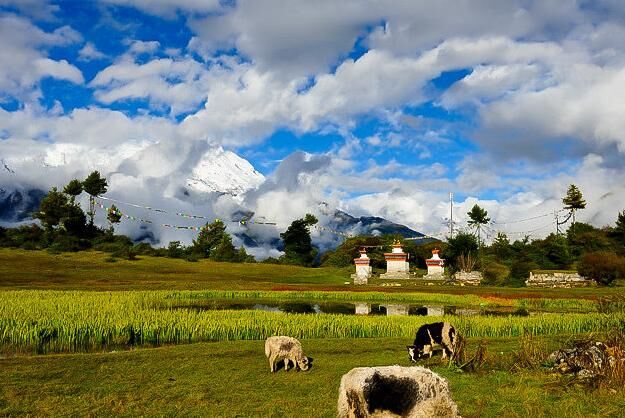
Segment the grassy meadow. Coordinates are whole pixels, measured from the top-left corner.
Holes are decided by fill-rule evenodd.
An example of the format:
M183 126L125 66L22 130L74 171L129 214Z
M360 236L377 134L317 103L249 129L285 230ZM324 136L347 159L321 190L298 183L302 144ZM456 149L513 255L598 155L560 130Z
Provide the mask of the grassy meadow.
M592 389L570 385L541 367L516 368L525 338L533 335L543 356L577 338L594 338L618 331L625 332L625 304L621 288L565 289L542 289L474 288L405 284L400 287L345 285L351 271L338 269L312 269L264 264L236 264L144 257L134 260L105 261L108 255L96 252L56 255L38 251L0 250L0 416L143 415L334 417L340 376L354 367L392 364L409 365L405 350L419 325L443 319L451 321L468 340L468 351L484 344L488 353L485 366L476 372L460 372L441 363L437 356L425 364L448 379L463 417L618 416L625 415L625 390L612 388ZM529 310L533 315L419 317L415 316L361 316L332 314L314 315L242 310L197 310L192 307L210 300L257 301L320 301L428 304L486 309ZM315 358L312 371L270 374L263 350L263 339L276 333L299 337L307 354Z
M302 341L307 354L314 358L313 368L307 372L280 371L271 375L263 350L263 341L232 341L163 347L154 349L92 354L53 355L9 358L1 360L0 375L0 415L105 416L167 416L254 417L258 416L335 417L340 377L352 368L365 365L409 364L405 349L406 338L363 338L359 339L313 339ZM517 347L515 338L489 339L489 363L483 371L476 373L460 373L449 369L435 357L425 364L448 379L454 397L464 417L620 417L625 409L625 396L616 396L610 389L590 391L585 388L559 385L559 378L538 370L510 372ZM557 340L546 340L551 348L566 340L566 335Z

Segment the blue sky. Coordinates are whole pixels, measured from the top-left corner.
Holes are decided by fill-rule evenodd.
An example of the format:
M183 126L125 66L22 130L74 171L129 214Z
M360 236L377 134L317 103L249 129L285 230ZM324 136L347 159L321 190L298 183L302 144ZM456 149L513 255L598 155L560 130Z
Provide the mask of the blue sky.
M142 154L151 174L122 173L146 181L173 175L167 167L158 172L155 161L171 160L180 176L200 143L225 147L246 159L269 179L284 159L301 150L322 162L311 172L289 172L300 181L299 198L306 202L328 201L352 213L379 215L430 233L439 233L447 211L447 194L454 191L460 223L472 204L481 203L497 220L514 220L558 209L567 184L578 183L590 203L585 220L602 226L616 219L615 207L625 206L623 154L625 150L625 60L625 6L616 1L514 1L477 0L472 2L436 1L282 1L104 0L96 1L0 0L0 158L16 166L32 155L43 155L61 147L93 153L91 160L116 160L109 173L119 173L131 150L155 143L166 144L164 155ZM37 168L30 166L23 182L35 182ZM64 173L69 177L91 166L86 165ZM61 173L41 185L61 180ZM530 230L540 224L517 225Z

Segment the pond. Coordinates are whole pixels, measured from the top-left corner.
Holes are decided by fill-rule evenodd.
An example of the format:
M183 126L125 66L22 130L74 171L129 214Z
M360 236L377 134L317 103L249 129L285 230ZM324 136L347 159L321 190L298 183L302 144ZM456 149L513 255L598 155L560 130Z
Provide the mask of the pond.
M254 310L284 313L315 314L373 315L396 316L436 316L449 315L472 316L485 316L489 315L504 316L512 315L519 316L527 316L531 314L525 310L486 308L472 308L449 306L394 303L359 303L337 302L313 302L268 300L208 300L188 305L174 306L170 309L190 309L199 311L214 310Z

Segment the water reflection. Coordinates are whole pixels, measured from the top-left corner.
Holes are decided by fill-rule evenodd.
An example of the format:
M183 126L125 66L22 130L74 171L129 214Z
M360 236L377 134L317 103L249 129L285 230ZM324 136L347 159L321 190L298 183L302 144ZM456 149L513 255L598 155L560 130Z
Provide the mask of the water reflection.
M434 316L452 315L465 316L488 315L528 315L527 311L512 311L508 309L497 310L493 309L488 310L471 308L461 308L453 306L408 304L388 303L381 304L361 303L322 302L276 301L252 301L210 300L197 304L172 307L175 309L191 309L200 311L209 310L256 310L272 312L308 314L329 314L362 315L407 316Z

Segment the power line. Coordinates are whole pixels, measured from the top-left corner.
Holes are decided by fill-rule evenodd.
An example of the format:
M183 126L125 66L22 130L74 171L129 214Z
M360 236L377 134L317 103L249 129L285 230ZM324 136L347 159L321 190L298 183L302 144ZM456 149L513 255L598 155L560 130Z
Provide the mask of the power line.
M555 213L551 212L550 212L530 217L516 220L508 221L493 221L490 223L496 224L500 224L504 225L507 224L511 224L523 222L525 221L537 219L548 216L551 216ZM556 212L558 213L563 212L567 211L565 209L561 209Z

